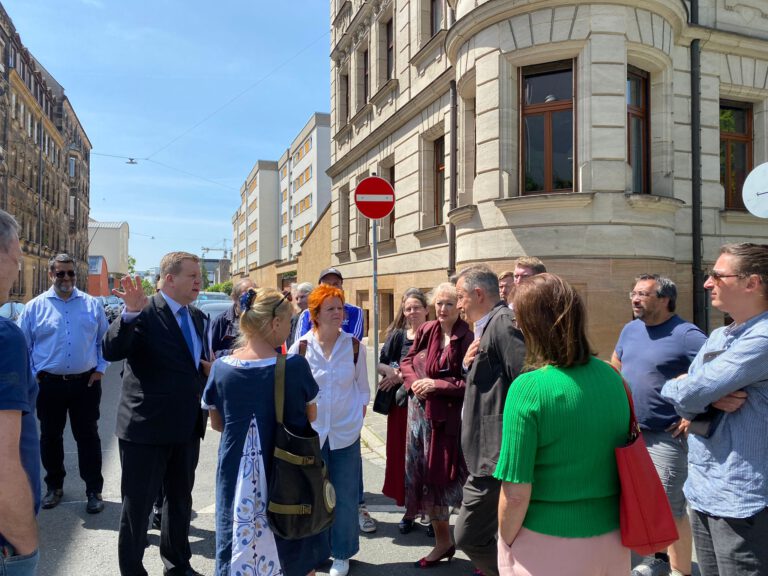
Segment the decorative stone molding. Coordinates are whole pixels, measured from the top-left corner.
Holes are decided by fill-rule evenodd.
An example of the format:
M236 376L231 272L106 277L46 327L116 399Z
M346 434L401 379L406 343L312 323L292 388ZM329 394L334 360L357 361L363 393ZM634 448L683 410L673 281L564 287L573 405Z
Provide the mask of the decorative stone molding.
M398 79L392 78L385 83L371 98L370 100L377 108L381 108L385 104L393 98L399 87Z
M437 240L441 240L445 241L447 238L444 224L435 226L415 231L414 235L421 243Z
M648 194L631 194L625 194L625 199L630 206L635 209L645 211L667 213L673 213L686 204L680 199Z
M350 123L354 125L358 129L363 125L367 123L370 119L369 113L373 110L373 104L369 101L359 109L351 119Z
M423 68L425 64L431 60L435 60L438 58L440 51L444 46L448 31L444 29L438 32L419 50L410 58L410 64L418 68Z
M460 206L449 211L447 216L450 223L457 226L466 223L473 219L478 210L477 205L473 204L467 204L469 205Z
M591 192L588 193L557 193L530 195L498 199L494 201L495 206L505 215L517 212L535 210L568 209L582 208L592 203L594 199L595 193Z
M764 226L768 226L768 219L757 217L748 212L729 210L720 210L720 216L723 221L730 224L751 224Z
M352 250L355 254L358 260L363 259L370 257L371 252L371 248L370 244L367 244L359 246L353 247Z
M751 13L755 12L759 13L761 18L768 19L768 4L766 4L765 0L725 0L724 5L725 10L740 12L745 10Z
M352 123L348 122L340 128L333 137L334 141L338 142L346 140L349 136L351 131L351 124Z

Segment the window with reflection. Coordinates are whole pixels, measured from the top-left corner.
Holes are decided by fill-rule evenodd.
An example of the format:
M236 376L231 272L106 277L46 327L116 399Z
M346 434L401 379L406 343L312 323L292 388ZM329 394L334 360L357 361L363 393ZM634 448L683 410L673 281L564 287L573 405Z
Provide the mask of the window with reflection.
M731 210L745 210L742 197L742 188L746 177L753 167L752 152L753 137L752 126L752 104L722 100L720 104L720 180L725 192L725 208Z
M627 160L632 172L632 185L631 192L636 193L650 193L649 182L650 167L649 154L649 108L648 73L632 66L628 66L627 75L626 97L627 105Z
M521 115L522 173L524 193L541 193L573 191L574 158L573 99L574 90L573 61L568 60L522 68L521 95Z

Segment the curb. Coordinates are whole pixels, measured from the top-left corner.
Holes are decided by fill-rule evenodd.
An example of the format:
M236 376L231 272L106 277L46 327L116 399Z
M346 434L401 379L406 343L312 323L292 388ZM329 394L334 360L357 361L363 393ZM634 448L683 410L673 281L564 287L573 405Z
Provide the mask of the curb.
M379 437L380 436L365 424L361 430L361 440L364 445L381 459L386 460L386 448L385 441Z

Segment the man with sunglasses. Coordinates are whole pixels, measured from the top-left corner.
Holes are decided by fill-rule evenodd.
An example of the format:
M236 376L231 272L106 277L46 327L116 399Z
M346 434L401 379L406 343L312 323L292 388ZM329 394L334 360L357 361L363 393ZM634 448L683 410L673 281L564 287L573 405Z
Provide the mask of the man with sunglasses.
M68 416L78 450L78 462L80 475L84 482L87 500L86 511L92 514L101 512L104 507L101 494L103 485L101 444L98 428L101 394L101 379L108 364L102 356L101 341L108 328L103 308L95 298L77 289L75 260L67 254L57 254L49 263L50 289L30 301L17 321L27 341L33 373L39 384L39 395L37 401L37 415L40 422L40 443L42 464L46 471L45 480L48 489L42 500L42 508L49 509L58 505L63 496L63 484L66 473L64 465L63 433Z
M717 260L704 285L710 292L712 305L733 318L733 324L714 330L695 358L687 374L665 383L661 395L674 404L679 415L693 421L691 429L703 416L710 420L709 427L689 436L689 474L683 490L692 510L691 522L698 564L702 576L768 575L768 245L742 243L724 245Z

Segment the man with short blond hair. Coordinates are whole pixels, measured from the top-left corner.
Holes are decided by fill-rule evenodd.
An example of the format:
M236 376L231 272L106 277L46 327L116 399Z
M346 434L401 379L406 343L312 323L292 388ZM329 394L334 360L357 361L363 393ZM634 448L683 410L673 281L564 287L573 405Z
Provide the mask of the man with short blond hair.
M524 256L517 259L515 263L515 267L513 273L514 283L518 284L523 280L528 277L547 272L547 270L543 262L538 258L530 256Z
M513 294L514 280L514 270L507 270L500 273L498 277L499 281L499 291L501 299L509 305L511 304Z
M198 576L190 564L189 530L192 511L192 493L201 440L206 430L207 413L201 409L201 396L210 366L205 314L191 305L197 299L202 282L199 258L188 252L172 252L161 259L162 288L150 299L143 293L140 277L125 276L121 280L122 291L112 291L126 301L124 311L112 324L103 342L104 357L113 361L125 360L122 391L117 417L117 432L122 469L121 487L122 507L118 539L118 561L121 576L146 576L147 572L142 563L150 512L161 485L164 493L160 535L160 554L168 576Z

